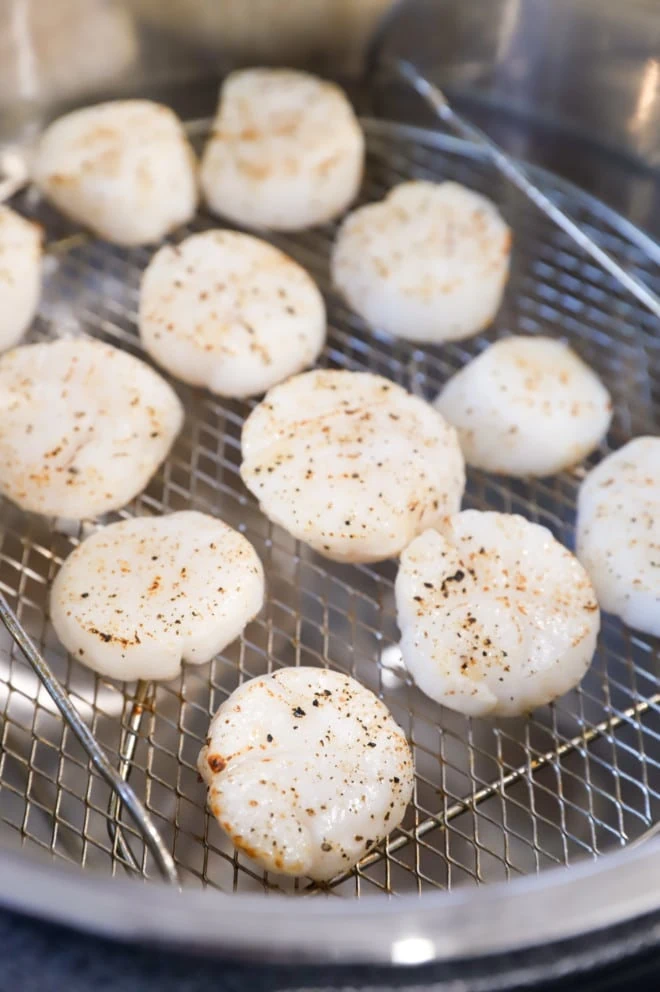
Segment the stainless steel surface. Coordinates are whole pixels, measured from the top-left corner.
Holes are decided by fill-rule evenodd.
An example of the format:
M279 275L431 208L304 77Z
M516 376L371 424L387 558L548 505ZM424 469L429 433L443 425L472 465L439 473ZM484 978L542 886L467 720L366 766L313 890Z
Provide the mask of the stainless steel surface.
M493 163L503 176L511 182L541 211L573 240L577 247L587 254L652 313L660 319L660 298L605 251L531 180L523 167L514 161L487 135L455 111L442 91L425 77L408 61L400 59L393 63L394 71L411 84L438 117L451 130L465 140L484 147Z
M156 91L166 99L172 91L207 79L215 101L219 78L233 65L261 63L307 66L318 72L357 77L364 63L364 53L379 22L397 0L209 0L4 0L0 5L0 143L26 140L38 132L44 121L70 102Z
M503 0L408 0L394 13L384 49L388 55L406 57L452 95L469 96L531 120L559 124L578 137L589 135L612 148L650 166L660 165L660 11L655 0Z
M127 818L115 834L117 812L108 790L7 637L0 645L3 748L0 758L0 817L3 842L84 867L106 902L102 911L79 871L66 879L61 891L79 888L81 904L61 906L62 918L124 934L130 921L138 934L227 948L310 953L313 933L318 958L342 954L403 961L406 955L457 956L578 933L660 907L659 871L650 857L654 845L591 865L577 864L626 846L660 820L660 706L657 641L632 632L606 616L595 662L579 690L524 720L475 722L440 709L410 685L399 663L392 588L395 564L349 567L324 561L266 521L238 479L240 427L252 404L226 401L175 383L187 409L186 429L164 467L135 504L107 519L193 507L214 512L245 532L263 558L269 581L268 605L242 638L207 667L188 666L178 681L158 687L153 703L143 697L139 741L133 711L136 689L101 680L62 653L47 618L47 590L61 560L93 524L67 530L3 504L0 537L0 589L53 667L89 727L117 767L122 743L135 746L131 780L173 856L184 886L183 894L132 884L134 910L117 919L114 874L125 874L124 840L141 875L153 878L156 872L139 834ZM305 882L268 878L232 849L206 811L194 764L212 713L240 681L290 663L328 665L356 676L385 699L415 747L417 774L414 802L400 832L349 876L337 878L325 893ZM373 369L431 398L450 373L499 335L514 332L563 334L605 379L615 399L615 419L601 455L638 433L657 432L660 354L656 320L497 173L482 149L442 135L368 121L368 170L362 197L371 201L401 179L451 177L486 193L498 203L516 232L512 276L502 308L491 331L468 342L424 349L369 333L331 292L327 263L333 227L272 239L314 273L328 300L330 334L323 361L333 366ZM135 323L139 278L151 252L114 248L77 233L26 190L17 205L46 224L50 246L46 290L32 338L87 332L139 354ZM522 513L548 526L570 546L580 471L536 481L508 480L470 471L467 505ZM650 285L658 287L658 246L596 201L547 173L533 170L531 178L613 256ZM258 925L257 893L287 893L286 927ZM0 888L0 899L53 915L55 899L47 884L42 892ZM226 902L193 891L203 887L235 894ZM352 897L377 893L401 897L357 904ZM532 927L523 925L522 901L536 909ZM497 915L481 933L475 926L497 905ZM200 214L191 229L208 227L212 220ZM405 897L425 893L418 909ZM568 865L575 869L558 875L549 868ZM597 886L612 900L593 899ZM462 937L450 921L463 920Z
M379 21L395 5L396 0L290 0L284 3L279 0L140 0L128 0L127 5L142 24L170 32L171 37L185 40L207 54L218 56L235 64L260 62L294 64L312 64L326 67L328 71L355 72L360 68L366 47Z
M150 92L206 77L215 82L228 66L237 62L287 62L334 74L355 75L381 17L392 17L385 52L409 58L453 97L467 96L528 119L564 127L577 138L587 135L652 167L660 164L660 19L656 0L414 0L206 0L7 0L0 5L0 140L15 139L18 130L29 134L61 101L90 99L92 95ZM521 157L520 146L509 149Z

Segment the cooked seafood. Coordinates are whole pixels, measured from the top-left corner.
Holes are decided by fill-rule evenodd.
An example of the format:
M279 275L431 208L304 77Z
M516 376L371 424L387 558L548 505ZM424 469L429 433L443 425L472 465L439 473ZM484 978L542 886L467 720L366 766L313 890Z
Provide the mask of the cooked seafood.
M254 68L232 73L224 83L213 129L202 159L201 180L204 195L211 211L246 227L282 230L298 230L325 223L345 210L357 194L361 182L364 158L364 136L347 97L340 88L306 73L285 69Z
M140 493L167 455L183 423L183 409L174 391L160 376L138 358L95 340L75 338L22 346L0 357L0 492L28 511L74 519L91 517L122 507Z
M168 107L146 100L118 100L76 110L54 121L45 131L39 142L31 174L37 186L59 210L106 240L129 246L158 242L171 230L191 219L195 212L197 201L196 160L180 121Z
M490 323L499 307L508 275L512 233L493 204L484 197L454 182L434 183L420 180L403 183L393 188L382 201L362 206L350 214L341 225L332 254L332 274L334 282L351 307L373 328L408 340L433 343L457 340L474 335Z
M214 230L189 237L177 246L165 246L158 251L144 273L141 290L139 327L143 344L154 359L174 376L223 396L242 397L257 395L316 361L325 341L325 308L321 294L309 274L288 256L265 242L251 236L227 230Z
M354 562L379 561L398 554L416 534L459 510L465 482L463 458L454 431L431 406L390 381L368 373L326 370L304 373L272 389L245 422L243 430L241 476L269 518L325 556L339 561Z
M599 463L587 476L580 489L578 500L577 533L577 555L590 574L601 608L619 616L631 627L654 636L660 636L660 437L647 436L634 439Z
M581 461L597 447L607 433L612 415L612 404L608 391L594 372L564 343L549 338L512 336L495 342L448 380L434 405L457 430L467 464L493 472L515 476L544 476L557 473Z
M210 726L207 743L200 753L198 768L209 787L208 806L236 847L267 870L324 881L351 867L401 823L412 794L413 761L405 736L383 703L373 693L348 676L322 669L304 667L284 669L241 685L218 710Z
M403 659L418 687L435 701L471 716L514 716L551 702L577 685L587 671L595 649L600 622L594 589L581 563L544 528L517 515L467 510L455 516L440 532L430 529L414 540L402 555L395 588Z
M42 232L39 226L25 219L8 207L0 205L0 351L13 347L23 335L32 321L38 305L41 287Z
M65 561L54 582L50 602L51 621L60 640L76 659L100 674L124 681L173 679L179 672L183 662L203 665L235 639L260 610L264 599L264 576L260 559L247 539L220 520L195 511L184 511L155 518L142 517L111 524L84 540Z

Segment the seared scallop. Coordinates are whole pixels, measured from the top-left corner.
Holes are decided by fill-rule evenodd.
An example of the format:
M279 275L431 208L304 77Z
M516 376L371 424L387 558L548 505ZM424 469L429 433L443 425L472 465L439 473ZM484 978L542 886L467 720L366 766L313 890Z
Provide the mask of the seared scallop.
M248 418L243 428L241 477L258 499L265 515L323 555L339 561L365 562L382 560L398 554L416 534L458 511L465 483L464 464L455 432L430 405L389 381L373 374L332 370L306 372L272 389Z
M345 210L357 194L361 181L364 157L364 137L347 97L340 88L306 73L285 69L254 68L232 73L222 87L218 112L202 159L201 183L208 206L215 213L247 227L281 230L298 230L327 222Z
M512 233L490 200L454 182L434 183L420 180L402 183L390 191L382 201L358 208L345 219L338 233L332 256L332 279L351 307L372 327L411 341L437 343L470 337L491 323L499 306L508 276Z
M261 608L264 596L264 577L260 559L247 539L220 520L195 511L184 511L156 518L138 518L111 524L84 540L65 561L53 584L50 602L51 621L62 644L82 663L102 675L124 681L172 679L179 673L182 663L205 664L237 638Z
M470 716L515 716L549 703L577 685L588 670L595 648L601 619L594 590L583 565L544 528L517 515L467 510L455 516L441 531L430 530L416 538L402 555L395 590L403 659L418 688L439 703Z
M370 691L348 676L317 668L288 668L250 681L240 686L216 712L197 766L209 787L208 806L235 846L266 870L324 881L351 867L401 823L412 794L413 762L406 738L384 704Z
M191 236L176 247L164 246L156 254L143 275L140 300L140 334L145 348L160 365L182 380L224 396L243 397L259 394L316 361L325 339L325 309L322 296L309 274L284 253L255 237L227 230L215 230Z
M140 493L167 455L183 421L183 409L174 391L161 377L139 359L96 340L76 338L19 347L0 358L0 492L28 511L74 519L92 517L122 507Z
M41 282L42 230L37 226L6 206L0 206L0 351L14 346L24 334L34 317L39 301Z
M76 110L58 119L46 129L38 146L32 172L35 183L51 202L65 214L109 241L124 245L141 245L160 241L168 232L191 219L195 212L197 200L196 160L180 121L168 107L146 100L120 100Z
M612 414L612 405L609 393L596 374L564 343L544 337L512 336L496 342L449 379L436 401L435 406L457 430L467 464L489 471L516 476L545 476L557 473L581 461L600 444L608 430Z
M634 439L599 463L587 476L580 489L578 500L577 535L577 554L592 579L601 608L618 616L631 627L654 636L660 636L660 437L647 436Z

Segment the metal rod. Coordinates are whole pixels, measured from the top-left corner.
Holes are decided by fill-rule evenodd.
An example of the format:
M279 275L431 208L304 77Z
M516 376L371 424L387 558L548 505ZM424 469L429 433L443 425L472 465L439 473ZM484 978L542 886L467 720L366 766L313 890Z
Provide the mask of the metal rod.
M102 777L119 796L122 804L126 806L144 837L147 845L153 855L162 876L173 884L178 885L178 877L174 859L164 843L144 806L128 783L123 779L108 758L81 717L64 689L45 660L38 651L2 593L0 593L0 618L10 634L23 653L58 708L64 719L88 755L92 763Z
M122 780L128 784L134 759L141 724L145 709L151 705L154 694L154 688L151 682L140 680L137 684L128 722L128 728L122 732L120 743L118 773ZM117 792L112 790L107 809L107 825L109 837L113 844L113 854L118 855L137 873L141 869L124 835L120 823L122 804Z
M399 58L392 63L397 73L414 87L441 120L464 139L483 146L487 149L493 162L500 172L528 197L531 201L623 286L656 317L660 318L660 298L641 281L629 273L591 238L562 210L532 182L522 167L515 163L489 136L455 112L440 89L428 80L408 61Z
M460 815L477 807L487 800L505 792L508 788L534 773L608 733L644 714L654 707L660 705L660 692L623 711L619 715L606 719L568 740L555 749L547 751L538 757L520 765L504 776L486 785L465 799L458 799L443 813L427 818L412 831L403 833L393 841L388 842L386 850L376 850L359 862L356 870L364 870L379 862L385 857L402 849L412 842L416 842L435 829L443 828ZM330 881L326 887L334 887L352 877L354 869L342 873ZM314 882L307 891L319 889L318 885Z

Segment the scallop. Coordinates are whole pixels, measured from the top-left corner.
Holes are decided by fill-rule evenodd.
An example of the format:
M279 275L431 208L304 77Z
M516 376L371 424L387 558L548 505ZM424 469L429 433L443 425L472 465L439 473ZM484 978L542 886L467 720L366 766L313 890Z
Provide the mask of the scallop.
M260 559L248 540L219 519L194 511L183 511L156 518L145 517L118 522L101 529L82 542L65 561L54 582L50 602L51 620L61 642L81 663L104 676L121 680L171 680L179 674L183 662L202 665L235 640L263 606L264 576Z
M91 517L122 507L140 493L167 455L183 423L183 409L174 391L161 377L139 359L93 339L77 338L22 346L0 357L0 492L27 511L73 519Z
M235 846L266 870L291 875L304 875L323 882L350 868L401 823L412 794L413 762L406 738L384 704L373 693L348 676L322 669L301 667L280 670L271 675L253 679L237 689L216 713L198 763L199 771L209 787L208 806Z
M168 232L190 220L195 213L197 201L196 161L180 120L168 107L146 100L119 100L79 109L59 118L46 129L37 148L32 172L35 183L48 199L67 216L109 241L128 246L148 244L160 241Z
M584 567L546 528L515 515L467 510L455 516L441 531L429 530L415 539L402 555L395 586L396 603L403 659L417 686L436 702L470 716L515 716L551 702L577 685L586 673L595 651L600 619L595 593Z
M241 477L270 519L326 557L345 562L375 562L398 554L417 534L459 510L465 482L464 464L455 432L430 405L386 379L367 373L332 370L318 370L302 374L272 389L243 425Z
M612 415L612 405L609 393L596 374L565 343L545 337L512 336L496 342L449 379L436 401L435 406L457 430L467 464L489 471L514 476L549 476L579 463L599 445L607 433Z
M647 436L634 439L604 459L587 475L579 490L577 525L577 554L592 579L601 608L620 617L631 628L660 637L660 437Z
M394 187L382 201L358 208L342 222L332 253L332 278L350 306L372 327L395 336L419 342L438 343L471 337L491 323L498 309L508 277L512 233L490 200L454 182L410 181Z
M9 208L0 205L0 350L11 348L20 340L32 321L38 305L41 288L42 231L39 226L25 219Z
M140 301L140 334L146 350L163 367L182 380L226 397L246 397L261 393L316 361L325 341L325 309L322 296L309 274L288 256L267 243L249 235L226 230L214 230L189 237L176 247L166 246L158 251L143 274Z
M203 155L201 170L202 189L210 210L242 226L278 230L299 230L325 223L343 212L355 197L361 182L364 158L364 136L346 95L338 86L302 72L282 69L255 68L231 73L222 87L219 106L212 133Z

